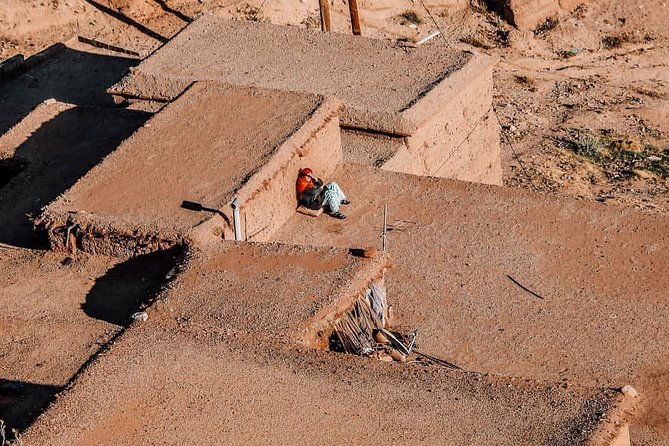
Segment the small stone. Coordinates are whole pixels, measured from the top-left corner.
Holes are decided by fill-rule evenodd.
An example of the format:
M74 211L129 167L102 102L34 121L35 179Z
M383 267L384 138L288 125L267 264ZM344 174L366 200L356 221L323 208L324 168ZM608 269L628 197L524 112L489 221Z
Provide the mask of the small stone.
M622 386L621 392L627 396L635 397L639 394L638 393L631 385L627 385L623 387Z
M139 312L133 313L131 317L133 321L140 321L144 322L148 320L148 314L144 311Z
M371 258L376 257L378 253L378 249L375 247L372 246L365 248L363 252L363 257L367 258Z
M51 98L44 100L44 104L49 105L55 104L57 99Z

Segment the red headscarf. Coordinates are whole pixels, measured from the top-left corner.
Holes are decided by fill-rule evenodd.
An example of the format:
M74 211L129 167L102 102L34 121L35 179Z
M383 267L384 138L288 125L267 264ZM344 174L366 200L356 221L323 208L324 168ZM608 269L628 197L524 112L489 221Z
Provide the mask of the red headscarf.
M312 178L309 176L314 172L309 168L300 169L296 185L296 189L298 197L299 198L306 189L314 186Z

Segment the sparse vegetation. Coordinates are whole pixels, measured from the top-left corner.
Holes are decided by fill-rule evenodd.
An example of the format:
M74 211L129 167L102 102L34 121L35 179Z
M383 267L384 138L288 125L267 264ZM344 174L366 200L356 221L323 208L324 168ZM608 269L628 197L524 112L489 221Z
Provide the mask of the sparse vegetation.
M12 434L14 438L13 442L7 439L6 430L6 425L4 420L0 419L0 446L8 446L12 445L19 446L23 446L23 441L22 441L19 433L16 429L12 429Z
M305 17L301 23L303 25L308 29L320 29L321 24L320 22L320 18L318 14L313 12L309 12L306 17Z
M534 35L540 36L545 34L555 28L556 28L559 23L559 18L556 16L548 18L542 23L537 26L534 31Z
M478 48L487 49L510 47L509 32L501 27L496 29L477 30L476 32L460 38L460 41Z
M479 33L461 37L460 41L478 48L487 49L491 49L496 47L488 41L484 36Z
M613 49L618 48L623 45L622 44L623 42L620 36L606 36L602 38L601 43L602 48L607 49Z
M669 179L669 149L664 150L654 145L642 142L635 138L625 135L618 134L611 130L592 131L587 129L571 128L566 131L564 137L559 140L560 145L587 159L601 166L608 178L614 180L626 178L637 175L640 170L652 173L662 179Z
M489 10L489 4L484 0L470 0L469 5L470 3L470 8L475 12L483 14L483 13L487 13Z
M399 15L403 19L407 22L412 24L419 25L423 23L423 20L416 12L408 10Z
M527 88L531 91L535 91L537 90L536 85L536 80L532 77L525 75L514 75L514 79L515 79L517 83L527 86Z
M237 11L244 19L249 21L260 22L265 21L265 17L262 14L261 8L251 6L248 3L243 6L237 7Z

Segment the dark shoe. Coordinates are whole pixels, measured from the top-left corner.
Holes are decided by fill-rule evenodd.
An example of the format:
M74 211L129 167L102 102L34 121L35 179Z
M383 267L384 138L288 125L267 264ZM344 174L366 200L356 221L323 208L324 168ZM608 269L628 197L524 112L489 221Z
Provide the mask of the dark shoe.
M349 200L345 199L346 200L342 200L341 203L343 205L347 205L351 203Z
M340 219L345 219L346 217L347 216L340 212L338 212L330 214L332 217Z

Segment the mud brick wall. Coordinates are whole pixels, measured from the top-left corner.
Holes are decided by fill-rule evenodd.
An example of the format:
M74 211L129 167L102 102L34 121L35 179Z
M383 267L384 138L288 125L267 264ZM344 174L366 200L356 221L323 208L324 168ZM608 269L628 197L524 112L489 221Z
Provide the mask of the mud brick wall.
M495 60L482 54L475 54L466 65L444 80L409 109L403 112L402 116L414 122L416 129L406 140L407 149L399 152L382 167L388 170L421 175L437 176L462 180L498 184L502 184L498 130L496 122L490 119L492 92L492 68Z

